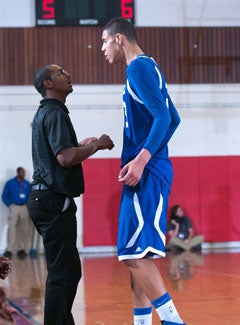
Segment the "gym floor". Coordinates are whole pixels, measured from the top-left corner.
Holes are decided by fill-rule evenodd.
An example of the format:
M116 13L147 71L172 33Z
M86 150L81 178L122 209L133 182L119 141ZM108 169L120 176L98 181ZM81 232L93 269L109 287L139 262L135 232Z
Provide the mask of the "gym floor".
M161 272L166 285L181 316L187 325L240 325L240 254L239 250L230 252L229 251L193 253L182 252L174 253L169 252L165 259L156 259L155 262ZM133 325L131 294L129 288L129 275L126 266L118 261L116 255L100 255L86 254L81 256L83 275L79 285L73 308L73 312L76 325ZM44 293L46 274L45 255L37 255L34 259L28 256L24 259L19 259L14 255L12 259L12 273L0 284L6 289L10 303L19 310L19 315L15 319L15 325L43 325ZM153 312L153 325L160 324L159 317ZM0 325L12 324L0 318Z

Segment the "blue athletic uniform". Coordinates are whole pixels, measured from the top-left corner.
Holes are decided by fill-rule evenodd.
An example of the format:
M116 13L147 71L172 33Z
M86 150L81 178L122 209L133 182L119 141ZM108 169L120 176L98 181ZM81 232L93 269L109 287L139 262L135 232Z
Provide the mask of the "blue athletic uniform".
M119 260L134 258L141 258L146 255L156 257L165 256L165 244L166 222L168 198L172 181L172 166L168 156L168 149L167 144L174 132L180 122L180 119L176 109L168 93L166 82L159 67L154 60L143 54L139 56L128 65L127 70L127 79L123 94L124 122L123 147L121 159L122 159L122 167L127 163L136 157L139 152L144 148L148 150L152 156L145 168L140 182L133 187L123 185L122 197L119 216L118 246L118 256Z

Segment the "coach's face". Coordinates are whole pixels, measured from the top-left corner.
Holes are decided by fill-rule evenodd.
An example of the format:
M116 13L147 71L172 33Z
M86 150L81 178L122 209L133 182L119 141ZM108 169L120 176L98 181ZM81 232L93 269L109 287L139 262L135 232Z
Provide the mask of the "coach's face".
M69 73L64 70L64 69L57 65L52 65L50 66L51 72L51 78L52 86L55 91L67 94L71 93L73 90L72 86L71 77Z
M116 63L125 63L125 57L123 49L121 45L121 34L118 34L114 37L109 34L107 30L104 30L102 34L102 51L104 55L106 60L111 64Z

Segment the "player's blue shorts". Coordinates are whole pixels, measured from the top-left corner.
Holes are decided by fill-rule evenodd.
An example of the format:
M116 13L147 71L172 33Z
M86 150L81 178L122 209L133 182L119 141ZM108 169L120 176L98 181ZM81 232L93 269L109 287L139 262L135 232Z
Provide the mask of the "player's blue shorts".
M119 260L142 258L148 256L153 258L158 257L165 256L166 228L167 210L168 206L169 190L167 186L162 182L160 178L147 169L145 169L140 181L135 187L123 186L122 196L119 215L118 234L118 242L117 247Z

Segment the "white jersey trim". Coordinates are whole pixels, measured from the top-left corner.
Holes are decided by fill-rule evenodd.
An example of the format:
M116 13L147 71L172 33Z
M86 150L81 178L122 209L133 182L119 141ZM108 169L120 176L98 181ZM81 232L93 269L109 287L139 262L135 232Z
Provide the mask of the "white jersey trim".
M136 94L134 93L129 84L129 83L128 79L126 83L127 85L127 89L131 97L136 101L143 105L144 104Z
M162 212L163 202L163 198L161 194L160 195L160 199L159 204L156 211L154 221L154 225L164 245L165 245L165 241L166 237L162 231L161 230L159 224L160 219Z
M133 199L135 209L136 213L139 223L139 224L135 232L132 237L129 241L126 247L127 248L129 248L133 246L143 227L144 223L144 221L141 210L138 198L136 193L135 192Z
M144 251L138 254L120 255L118 256L118 260L121 261L121 260L134 259L140 259L147 255L149 253L153 253L154 255L148 257L151 258L158 258L165 257L166 255L166 253L162 251L158 250L155 249L155 248L148 246Z

